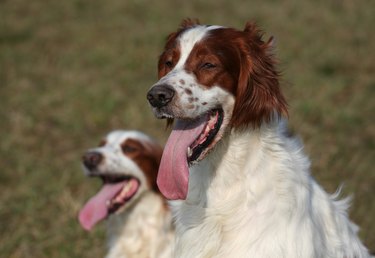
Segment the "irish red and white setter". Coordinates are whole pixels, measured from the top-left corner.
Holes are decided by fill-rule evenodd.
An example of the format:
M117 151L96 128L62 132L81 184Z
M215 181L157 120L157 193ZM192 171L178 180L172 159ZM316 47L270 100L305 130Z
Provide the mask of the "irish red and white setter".
M79 220L83 228L90 230L99 222L104 219L108 219L107 227L108 231L108 252L105 258L167 258L171 257L173 238L173 230L171 214L163 197L156 186L156 177L162 152L162 148L152 139L139 131L130 131L119 130L109 133L105 139L101 141L100 146L87 151L83 157L83 164L86 175L103 179L103 185L97 194L89 200L79 213Z
M147 97L156 117L168 119L171 124L174 119L174 125L164 150L157 180L161 192L170 200L176 225L175 257L250 257L254 258L277 257L292 257L351 258L370 257L357 235L358 228L349 219L347 214L348 200L337 200L338 194L328 195L310 174L310 162L303 152L302 143L287 132L287 104L279 86L279 75L275 67L275 60L272 50L272 39L264 42L261 32L254 23L247 23L244 30L218 26L203 25L191 20L185 20L177 31L170 34L158 63L159 80L148 92Z

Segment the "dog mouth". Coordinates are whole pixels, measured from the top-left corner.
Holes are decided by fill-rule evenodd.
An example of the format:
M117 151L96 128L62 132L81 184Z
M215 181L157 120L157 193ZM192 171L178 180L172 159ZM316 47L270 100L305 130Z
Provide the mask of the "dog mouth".
M203 159L213 147L215 138L219 131L223 122L224 115L222 109L215 109L210 111L207 115L207 120L205 126L202 131L195 140L188 148L188 160L189 166Z
M98 193L89 200L86 203L79 213L79 221L82 227L87 230L91 230L96 224L107 217L112 214L121 212L125 207L136 195L140 187L140 181L136 178L132 176L119 175L115 174L101 174L96 176L102 178L103 184Z
M216 108L194 119L177 119L173 129L166 143L159 168L157 183L160 190L167 199L175 200L176 199L186 199L188 190L189 172L189 167L194 165L205 158L208 154L215 146L222 137L224 128L224 112L222 108Z
M112 174L114 175L103 175L99 177L103 180L103 185L114 185L121 184L122 188L110 199L106 200L106 204L108 211L108 215L112 214L117 212L135 196L138 191L139 185L140 185L139 180L134 177L130 176L122 176Z

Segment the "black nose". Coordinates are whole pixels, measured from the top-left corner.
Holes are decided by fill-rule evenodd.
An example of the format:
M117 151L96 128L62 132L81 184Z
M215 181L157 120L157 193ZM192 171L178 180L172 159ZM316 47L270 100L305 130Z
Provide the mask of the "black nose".
M163 85L158 85L151 88L147 94L147 98L150 104L154 107L160 108L167 105L172 99L175 93L175 90L170 86L166 84L161 84Z
M83 155L82 160L84 165L87 169L92 170L96 168L102 160L103 159L103 155L101 153L97 152L88 152Z

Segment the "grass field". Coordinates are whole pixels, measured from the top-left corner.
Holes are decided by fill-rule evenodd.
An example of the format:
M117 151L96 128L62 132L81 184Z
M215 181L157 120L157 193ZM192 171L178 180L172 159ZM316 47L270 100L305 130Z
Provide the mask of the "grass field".
M80 157L84 150L97 144L103 135L115 128L141 129L164 142L168 133L163 130L165 122L157 121L152 115L145 98L146 91L156 80L156 62L166 35L177 27L183 17L199 18L202 22L242 28L247 20L256 20L267 33L277 38L277 54L283 74L283 87L290 106L290 126L305 142L305 150L312 160L312 173L328 192L332 192L344 182L344 195L354 194L353 203L350 211L352 219L361 226L360 236L368 247L375 251L375 124L374 120L375 106L375 30L375 0L295 1L259 0L245 1L208 0L202 1L160 1L131 0L86 1L80 0L52 1L0 0L0 257L102 257L105 252L104 223L90 233L84 232L77 223L76 216L84 201L96 191L100 182L84 178L80 165Z

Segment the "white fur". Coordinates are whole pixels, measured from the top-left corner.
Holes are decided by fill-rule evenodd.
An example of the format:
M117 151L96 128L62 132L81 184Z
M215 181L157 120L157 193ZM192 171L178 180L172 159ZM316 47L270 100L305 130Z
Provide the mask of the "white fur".
M128 138L137 139L141 141L152 141L147 136L139 132L135 131L122 131L118 130L110 133L106 138L106 143L104 146L90 149L89 151L93 151L101 153L104 157L103 161L99 165L97 169L99 171L102 173L114 173L123 174L126 172L136 177L140 180L141 184L141 191L144 191L147 185L145 176L143 172L134 161L129 158L122 153L121 147L121 143L128 139ZM84 166L85 174L87 175L91 174Z
M215 29L221 28L221 26L205 26L201 25L188 30L181 35L178 40L179 44L180 50L181 55L178 62L175 67L174 70L178 70L183 68L189 55L195 44L202 40L203 38L207 36L208 32Z
M110 216L107 223L108 245L108 252L105 258L168 258L172 257L172 250L173 236L171 227L171 216L169 211L165 209L165 205L159 195L151 192L148 192L143 194L140 200L131 207L125 212Z
M303 146L296 138L288 137L286 131L286 121L274 118L270 123L263 123L259 129L254 129L250 126L241 130L219 131L223 137L205 158L190 168L188 196L186 200L170 201L176 225L176 243L174 256L180 258L220 257L282 258L357 258L370 257L357 235L358 227L350 222L347 214L348 200L337 200L338 193L331 196L320 187L310 174L310 162L303 152ZM214 107L221 106L224 111L224 122L222 128L226 127L232 115L235 98L218 85L209 89L198 82L194 75L185 71L184 66L194 45L206 36L210 27L197 26L184 32L178 40L181 52L181 58L171 72L164 76L156 85L167 84L175 89L176 93L173 100L166 109L164 116L186 119L196 118ZM191 104L190 97L200 99ZM163 112L154 107L154 113ZM192 94L186 94L186 89L190 89ZM204 107L202 102L208 102Z
M230 107L230 109L223 107L226 114L225 118L229 118L229 115L232 111L234 100L233 96L226 91L222 89L219 85L215 85L209 89L203 85L199 84L194 74L186 72L184 68L186 62L194 46L208 35L211 30L223 28L219 26L198 26L188 30L178 38L179 46L181 55L179 60L175 67L156 84L154 86L162 84L169 84L176 92L176 97L173 101L173 105L172 109L175 116L187 118L195 118L200 115L225 103ZM169 113L163 113L164 116L169 117ZM190 91L192 93L187 95L186 90ZM202 105L202 103L206 103L206 105Z
M110 133L106 138L106 144L101 147L90 149L89 151L99 152L105 157L96 170L101 173L124 174L135 176L140 182L140 187L136 195L123 207L115 214L110 215L107 222L108 248L108 252L105 258L168 258L172 256L173 229L170 211L166 207L162 196L150 190L144 173L133 160L124 155L121 149L121 145L125 140L129 138L138 140L142 142L154 142L151 138L141 132L135 131L124 131L118 130ZM86 175L90 172L86 170Z
M196 78L193 74L189 74L184 70L176 70L169 73L159 81L156 85L163 84L171 85L176 92L176 98L174 98L172 107L173 113L179 117L190 118L195 118L225 103L227 103L223 107L224 111L227 115L226 118L229 118L234 104L234 97L220 87L216 86L209 88L205 87L197 82ZM190 90L191 94L187 94L185 90ZM171 115L164 113L165 117ZM206 105L201 104L206 102Z
M179 42L180 50L181 55L180 56L179 60L174 69L175 70L182 69L191 51L195 45L195 44L201 40L206 36L207 32L207 28L204 26L198 26L194 28L187 31L179 37L178 42Z
M348 200L336 201L337 195L330 196L321 188L311 176L309 170L310 162L303 153L301 144L297 139L287 137L285 132L286 122L275 121L271 123L262 125L261 129L253 130L233 131L226 135L208 156L198 164L190 168L190 179L188 197L183 201L172 201L171 203L176 223L176 245L175 257L250 257L255 258L278 257L353 258L370 257L357 236L358 227L350 222L346 211L348 206Z

